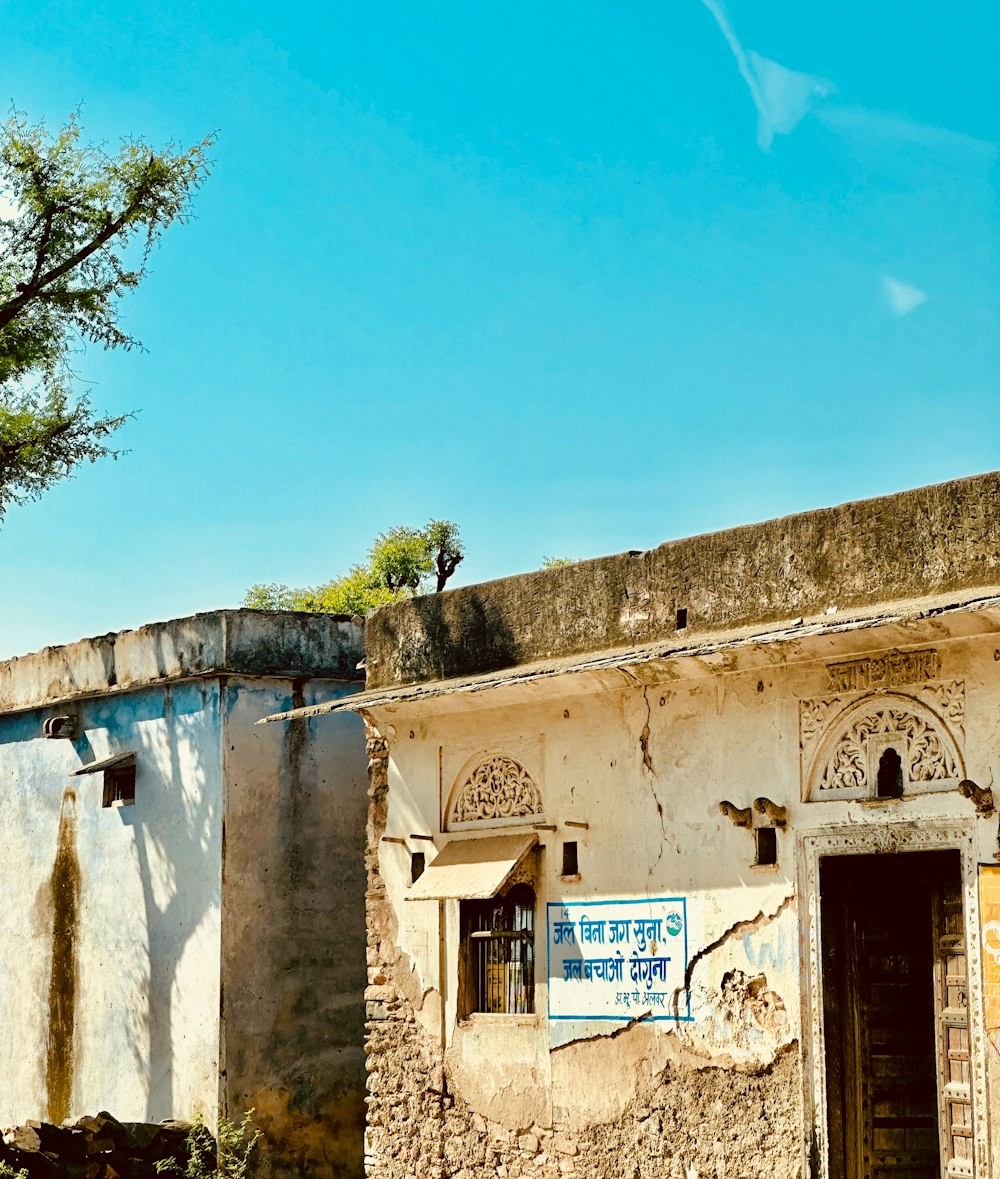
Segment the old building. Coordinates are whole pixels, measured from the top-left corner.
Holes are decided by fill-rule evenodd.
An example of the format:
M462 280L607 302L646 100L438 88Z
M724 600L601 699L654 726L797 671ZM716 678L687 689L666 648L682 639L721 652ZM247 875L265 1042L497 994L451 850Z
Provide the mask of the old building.
M1000 475L993 474L395 604L367 623L367 685L363 696L293 712L298 717L357 709L369 724L367 1053L369 1073L367 1172L374 1179L585 1176L589 1179L700 1179L1000 1176L1000 864L992 785L1000 770Z
M5 820L0 871L0 1125L40 1116L54 1121L106 1109L123 1119L151 1121L201 1112L213 1119L218 1102L235 1116L252 1107L267 1138L269 1173L329 1177L360 1173L363 1117L364 839L366 766L361 722L348 715L316 741L315 725L305 721L281 731L253 723L278 708L337 701L358 690L363 636L358 622L329 616L222 610L46 650L0 664L0 782Z

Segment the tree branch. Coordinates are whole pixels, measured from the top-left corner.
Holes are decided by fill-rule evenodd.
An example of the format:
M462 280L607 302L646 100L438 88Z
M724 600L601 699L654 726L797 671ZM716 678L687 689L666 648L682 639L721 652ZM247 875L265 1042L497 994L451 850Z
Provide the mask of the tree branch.
M38 297L45 288L75 268L117 235L129 222L147 193L147 186L151 179L151 169L155 158L151 156L146 168L146 173L128 205L117 218L113 219L81 248L58 265L39 277L33 276L21 294L4 304L0 304L0 329L10 323L32 299Z

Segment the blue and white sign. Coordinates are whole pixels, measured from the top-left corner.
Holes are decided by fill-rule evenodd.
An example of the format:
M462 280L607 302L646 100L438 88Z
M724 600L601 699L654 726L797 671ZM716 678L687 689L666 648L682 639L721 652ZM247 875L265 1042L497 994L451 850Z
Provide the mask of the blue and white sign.
M686 897L552 903L547 906L548 988L548 1013L551 1020L630 1020L642 1017L665 1020L691 1020L689 997L684 987L688 958L688 921Z

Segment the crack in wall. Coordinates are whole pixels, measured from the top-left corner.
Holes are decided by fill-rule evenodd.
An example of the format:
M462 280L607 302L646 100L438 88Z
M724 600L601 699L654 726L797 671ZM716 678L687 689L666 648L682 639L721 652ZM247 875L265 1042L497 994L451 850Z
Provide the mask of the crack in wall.
M644 702L646 706L646 719L638 739L643 759L643 767L651 776L650 789L656 807L660 825L661 838L657 855L647 874L647 894L650 888L655 871L661 861L666 843L666 831L663 805L653 783L659 781L649 750L651 718L651 704L649 698L649 687L643 684L642 689Z
M636 1016L620 1027L608 1032L600 1031L587 1036L580 1036L561 1044L553 1045L549 1051L554 1054L577 1047L582 1044L612 1041L624 1035L640 1024L651 1021L653 1017L651 1009Z
M648 686L643 686L643 696L647 712L646 721L640 734L639 741L643 759L643 767L655 778L656 774L649 750L651 713L651 706L648 695Z
M795 893L787 896L772 913L765 913L762 909L754 918L739 921L733 924L715 939L696 953L689 959L685 972L683 985L675 989L672 998L672 1004L675 1023L681 1023L680 1008L680 999L682 994L689 994L694 970L698 963L713 953L734 937L756 932L778 919L789 906L795 902Z

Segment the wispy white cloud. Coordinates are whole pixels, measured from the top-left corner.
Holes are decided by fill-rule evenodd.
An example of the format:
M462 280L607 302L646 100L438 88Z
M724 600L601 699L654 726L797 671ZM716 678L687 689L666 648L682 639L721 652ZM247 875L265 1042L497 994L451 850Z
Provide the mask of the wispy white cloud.
M831 104L817 111L817 118L827 126L840 133L861 134L871 139L895 143L906 143L943 153L959 152L966 155L980 157L985 164L997 158L997 145L962 132L923 123L898 115L875 111L856 105Z
M831 82L818 76L791 70L743 46L736 34L724 6L717 0L701 0L713 17L726 40L735 59L740 73L747 85L756 108L758 117L757 142L764 151L769 150L776 134L789 134L809 112L817 101L834 93L836 88Z
M927 300L928 294L916 286L904 282L887 274L882 277L883 292L891 313L898 318L907 315Z
M998 155L998 145L958 131L919 122L903 116L870 110L862 106L822 101L837 93L835 84L820 76L794 71L745 47L737 36L722 0L702 0L726 40L755 105L758 117L757 142L764 151L769 150L776 135L789 134L810 113L835 132L898 144L908 144L971 161L992 162Z
M0 219L8 220L17 217L20 212L20 207L17 202L12 200L4 193L0 191Z

